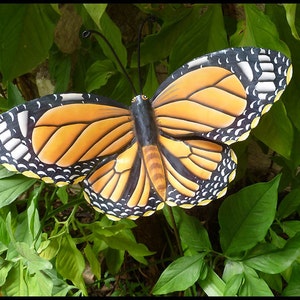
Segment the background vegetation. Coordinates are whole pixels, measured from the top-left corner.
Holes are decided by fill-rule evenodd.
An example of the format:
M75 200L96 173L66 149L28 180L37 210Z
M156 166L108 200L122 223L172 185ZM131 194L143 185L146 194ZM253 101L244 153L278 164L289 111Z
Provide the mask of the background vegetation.
M73 4L0 4L0 71L1 75L0 108L4 111L25 101L55 92L93 92L129 104L132 97L132 91L115 58L102 40L96 36L86 39L81 38L82 30L93 29L102 32L112 45L136 86L138 86L137 55L137 38L139 25L150 13L158 18L153 24L146 24L141 45L141 71L144 94L151 96L165 77L186 62L207 53L233 46L256 46L281 51L292 59L294 71L293 79L282 97L262 119L259 125L246 141L232 145L238 157L237 178L230 184L227 196L204 207L196 207L190 210L172 208L180 240L175 239L172 217L166 209L136 221L124 220L113 222L93 210L83 199L80 185L59 188L0 169L0 290L3 295L34 295L39 296L62 295L186 295L218 296L247 295L263 296L280 295L300 296L300 180L299 176L300 146L300 50L299 31L300 9L298 4L209 4Z

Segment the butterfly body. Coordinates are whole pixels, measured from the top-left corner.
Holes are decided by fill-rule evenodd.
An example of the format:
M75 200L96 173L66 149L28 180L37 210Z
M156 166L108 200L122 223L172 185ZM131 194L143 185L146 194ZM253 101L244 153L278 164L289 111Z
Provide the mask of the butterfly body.
M198 205L203 205L226 194L228 183L233 180L237 163L235 155L229 144L246 139L251 129L257 125L260 118L282 94L291 77L292 67L288 58L279 52L260 48L247 47L226 49L202 56L184 65L168 77L160 86L152 98L148 99L142 95L136 95L129 108L111 99L91 94L54 94L30 101L0 115L0 163L10 169L60 186L65 184L83 182L86 199L98 210L107 214L110 219L129 218L135 219L140 216L146 216L163 207L165 203L189 208Z

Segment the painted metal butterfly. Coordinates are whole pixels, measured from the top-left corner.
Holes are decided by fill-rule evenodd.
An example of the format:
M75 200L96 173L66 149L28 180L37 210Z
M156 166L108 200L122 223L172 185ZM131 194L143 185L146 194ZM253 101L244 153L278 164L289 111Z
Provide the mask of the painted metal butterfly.
M292 76L292 66L289 59L280 52L260 48L247 47L227 49L208 54L188 62L168 77L159 87L154 95L150 100L142 94L134 97L129 108L113 100L93 94L53 94L39 98L13 108L0 116L0 163L11 170L18 171L29 177L34 177L59 186L82 181L86 198L95 208L114 220L122 218L136 219L140 216L146 216L163 207L165 203L188 208L198 205L204 205L226 193L228 183L234 179L237 160L230 144L247 138L251 129L257 125L260 118L282 94Z

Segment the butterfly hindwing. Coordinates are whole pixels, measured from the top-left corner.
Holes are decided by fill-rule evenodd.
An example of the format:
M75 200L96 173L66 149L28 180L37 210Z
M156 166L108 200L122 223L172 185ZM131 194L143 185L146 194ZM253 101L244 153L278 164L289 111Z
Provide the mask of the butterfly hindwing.
M214 199L221 198L226 192L228 183L234 179L236 166L236 157L233 151L226 145L217 144L217 143L201 139L172 140L164 137L160 137L165 166L167 171L167 178L169 183L167 195L167 200L169 204L178 205L187 208L197 205L205 205Z
M85 175L89 173L98 161L100 156L109 155L117 152L129 144L133 137L131 116L128 110L123 106L107 98L86 94L65 94L57 95L53 94L34 100L14 108L0 116L0 162L10 169L16 170L28 176L40 178L47 182L54 182L60 185L81 181Z
M106 213L111 219L126 218L135 219L143 215L149 215L161 207L162 200L155 193L147 176L144 163L139 153L137 143L135 142L123 152L106 158L96 168L83 182L85 188L86 198L96 209Z

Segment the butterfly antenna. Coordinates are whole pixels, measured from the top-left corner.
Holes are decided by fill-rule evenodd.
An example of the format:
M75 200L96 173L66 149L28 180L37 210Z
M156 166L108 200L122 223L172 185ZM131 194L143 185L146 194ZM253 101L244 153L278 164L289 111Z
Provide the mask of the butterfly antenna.
M115 51L110 43L103 34L95 30L86 30L82 32L82 36L83 38L87 38L91 36L91 34L96 34L102 38L108 46L115 57L118 63L121 68L123 73L129 82L133 91L134 94L137 95L137 93L132 81L129 76L127 72L124 67Z
M138 67L138 74L139 82L140 94L142 94L142 87L141 72L140 59L141 53L140 48L142 33L143 28L146 22L150 22L152 23L156 21L157 19L155 16L151 15L150 15L142 22L139 28L138 37L138 42L137 57L138 63L137 61Z

